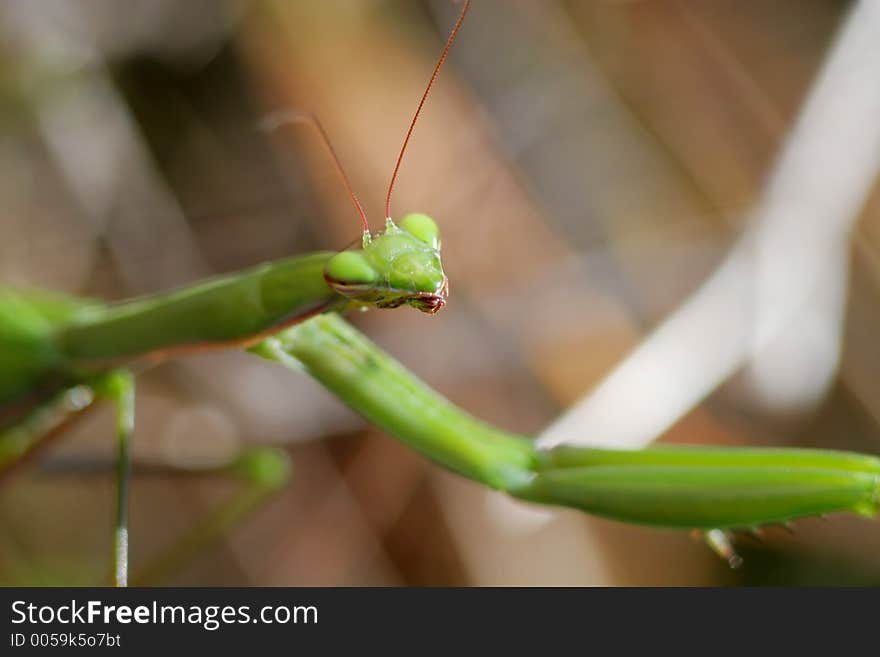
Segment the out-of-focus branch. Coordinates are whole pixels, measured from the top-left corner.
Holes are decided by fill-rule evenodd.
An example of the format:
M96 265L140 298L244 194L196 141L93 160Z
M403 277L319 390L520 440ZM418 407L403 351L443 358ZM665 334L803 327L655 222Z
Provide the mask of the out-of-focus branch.
M820 399L836 372L846 283L848 232L868 194L880 163L880 86L875 73L880 65L880 46L875 37L880 24L880 5L864 1L855 6L847 19L789 137L753 215L751 226L715 273L596 388L543 433L541 443L546 446L589 438L606 445L640 447L654 440L740 368L747 365L747 379L764 402L781 409L802 408Z

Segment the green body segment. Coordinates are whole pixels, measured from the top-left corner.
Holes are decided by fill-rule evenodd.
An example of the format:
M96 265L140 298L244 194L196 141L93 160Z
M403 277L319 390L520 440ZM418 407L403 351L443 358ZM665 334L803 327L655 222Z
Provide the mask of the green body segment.
M234 275L224 276L173 291L114 304L108 304L33 291L0 290L0 405L43 385L62 385L80 382L87 374L105 370L113 365L165 350L241 341L291 320L345 302L324 282L323 269L332 252L323 252L264 264Z
M290 364L283 355L291 356L328 389L371 422L403 440L407 444L433 460L464 476L501 490L509 490L527 484L534 466L535 454L530 440L497 429L468 415L420 381L336 314L326 314L303 323L254 348L255 353L283 364Z
M582 447L562 445L551 449L541 451L538 470L542 471L584 467L625 465L634 466L678 466L762 468L815 468L880 474L880 458L851 452L815 449L769 448L755 448L751 447L731 448L711 446L661 445L641 450L628 450Z
M334 253L320 252L265 264L246 270L167 293L105 306L87 308L58 332L56 340L61 353L72 362L80 365L132 358L164 350L243 341L304 315L326 309L340 298L324 283L323 267Z
M527 500L573 507L597 515L633 523L685 529L748 528L839 511L850 511L866 515L875 515L880 501L880 475L872 471L838 470L831 467L789 467L769 465L725 466L692 463L688 465L599 465L552 470L537 474L527 487L516 492L517 496ZM719 457L724 451L735 463L738 450L719 450ZM793 460L797 460L797 450L792 450Z
M54 336L58 327L64 325L87 306L98 303L35 290L28 291L0 288L0 407L5 402L25 395L48 378L56 379L58 383L64 383L66 378L58 369L63 360L54 342Z
M145 356L155 357L202 347L229 346L246 343L318 312L342 309L352 301L385 308L405 304L433 313L445 303L445 276L440 263L439 235L432 220L424 215L411 215L402 222L411 224L417 236L389 221L385 231L366 241L363 250L341 253L319 252L271 262L167 292L111 304L35 291L20 291L0 288L0 407L41 387L57 388L82 382L84 378Z
M684 529L746 528L838 511L874 514L880 501L880 458L829 450L665 446L633 451L565 446L547 450L537 449L529 439L479 422L426 387L414 376L334 314L328 314L294 327L253 349L262 356L293 367L305 366L305 370L364 417L430 458L463 475L525 500L570 507L625 522Z
M561 446L541 453L536 476L520 496L536 501L554 500L595 514L643 524L702 529L746 527L845 510L868 515L876 513L880 497L880 461L877 457L842 451L812 449L703 447L670 445L641 450L618 450Z

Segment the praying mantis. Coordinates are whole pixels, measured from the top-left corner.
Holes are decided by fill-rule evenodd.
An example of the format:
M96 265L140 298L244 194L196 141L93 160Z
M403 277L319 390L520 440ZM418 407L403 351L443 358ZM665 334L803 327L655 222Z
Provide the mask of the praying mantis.
M118 454L113 581L120 586L128 583L128 518L129 451L134 427L134 371L176 356L205 349L240 348L294 370L304 370L361 415L440 465L474 481L530 502L571 507L621 521L706 532L710 543L734 560L721 530L753 527L842 510L872 516L880 502L880 459L864 455L823 450L669 447L632 451L567 447L538 450L528 437L509 433L477 420L438 395L343 320L341 314L353 308L392 308L407 305L425 313L436 314L446 303L450 291L440 256L440 234L436 223L426 214L410 213L395 223L390 212L391 193L412 131L471 2L464 2L415 112L397 158L386 195L384 230L375 235L321 124L307 113L286 113L269 122L270 128L287 121L311 124L328 149L363 225L360 249L293 256L161 294L110 304L38 291L0 290L0 402L16 419L0 433L0 469L9 466L100 398L115 403Z

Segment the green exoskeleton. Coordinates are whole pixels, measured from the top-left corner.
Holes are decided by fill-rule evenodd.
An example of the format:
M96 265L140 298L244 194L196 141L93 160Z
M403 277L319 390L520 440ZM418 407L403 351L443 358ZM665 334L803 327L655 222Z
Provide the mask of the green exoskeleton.
M17 340L28 356L20 359L21 351L8 355L0 380L0 402L42 383L48 375L70 380L136 359L156 361L181 352L231 346L246 346L316 314L358 305L391 308L406 304L433 314L445 304L447 285L440 258L438 233L435 223L423 213L405 216L398 227L389 219L383 232L364 241L363 248L356 251L313 253L273 262L166 293L109 305L90 301L43 297L7 291L3 294L4 308L17 316Z
M328 285L339 294L356 303L384 308L394 308L405 304L427 313L436 313L445 305L448 293L448 281L441 264L439 231L434 221L425 214L412 213L404 217L398 227L390 218L386 220L385 231L375 238L366 238L362 251L345 251L332 256L325 265L324 278Z
M466 477L530 502L571 507L616 520L658 527L699 530L705 534L709 544L732 562L736 561L724 535L727 530L753 530L765 524L784 524L800 518L844 511L872 517L880 506L880 457L840 451L787 448L744 448L661 446L639 450L602 449L562 445L551 449L536 449L530 438L493 427L467 414L436 393L336 315L329 314L296 326L261 344L256 353L284 365L292 360L368 419L438 463Z

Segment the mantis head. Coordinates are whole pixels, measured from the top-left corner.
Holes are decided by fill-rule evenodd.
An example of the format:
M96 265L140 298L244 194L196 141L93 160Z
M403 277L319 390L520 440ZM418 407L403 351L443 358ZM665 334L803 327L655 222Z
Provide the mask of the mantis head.
M448 281L441 264L439 231L434 221L426 215L418 213L409 214L402 219L399 228L391 219L391 196L400 166L415 125L435 80L470 6L470 0L464 0L457 20L448 37L408 128L391 176L385 200L386 229L374 238L370 236L367 218L323 129L317 121L313 121L331 153L351 199L361 219L364 230L363 250L340 252L327 261L324 270L324 279L333 290L356 303L384 308L393 308L405 304L432 315L445 305L448 293Z
M404 217L398 226L389 218L383 232L372 238L366 233L362 250L340 252L328 260L324 270L324 277L328 285L340 294L356 302L381 308L392 308L407 304L423 312L434 314L445 305L448 292L448 281L441 264L439 231L434 221L425 214L413 213Z

